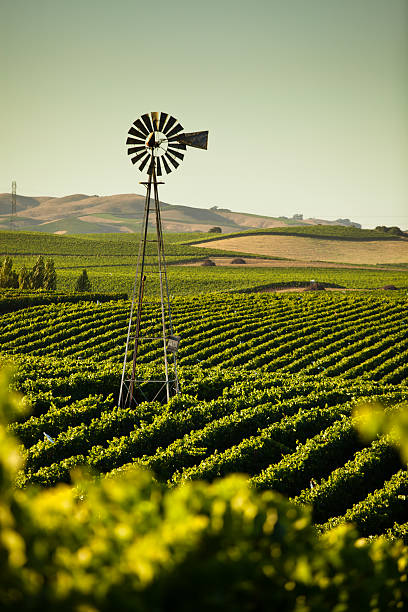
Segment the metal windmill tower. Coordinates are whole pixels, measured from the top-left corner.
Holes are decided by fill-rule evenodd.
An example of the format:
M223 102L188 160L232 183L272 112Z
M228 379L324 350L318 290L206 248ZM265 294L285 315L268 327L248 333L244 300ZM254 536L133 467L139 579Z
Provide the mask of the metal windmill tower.
M147 382L155 384L155 398L159 397L165 389L167 402L172 395L179 393L179 384L177 372L177 351L180 338L174 335L161 218L158 185L164 183L157 178L176 170L183 157L187 146L207 150L208 131L185 133L182 126L174 117L162 112L151 112L143 115L135 121L129 130L126 144L133 164L137 164L140 171L147 171L148 179L140 183L146 186L146 195L135 279L132 298L118 404L119 407L131 407L137 405L141 399L154 399L144 397L141 386ZM162 346L164 367L163 379L148 381L137 377L138 351L145 340ZM147 289L158 285L160 292L160 315L159 332L148 318L142 316L146 310L144 302ZM156 227L155 238L149 237L148 232L149 222Z

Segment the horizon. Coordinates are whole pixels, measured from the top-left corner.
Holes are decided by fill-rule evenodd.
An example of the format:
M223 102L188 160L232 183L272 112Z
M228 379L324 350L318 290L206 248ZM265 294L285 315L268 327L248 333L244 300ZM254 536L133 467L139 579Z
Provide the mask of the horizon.
M131 195L145 198L145 195L134 192L113 194L86 194L78 192L61 196L47 195L39 195L35 196L31 195L18 193L17 189L17 196L32 198L46 198L53 199L66 198L80 196L85 196L85 198L101 198L127 196ZM301 213L293 213L293 215L281 215L275 216L239 210L230 209L230 212L247 215L260 217L280 219L292 219L297 214L303 214ZM303 215L303 220L329 221L330 222L348 220L354 223L358 222L353 219L354 218L340 217L334 219L312 216L307 216ZM213 206L196 206L189 204L179 204L160 200L163 204L174 206L183 206L205 210L210 210L214 208ZM26 231L24 227L19 228L15 226L14 230L19 231ZM11 196L11 192L0 193L0 196L5 195ZM204 231L202 230L189 230L193 233ZM401 227L402 231L408 231L408 229ZM367 228L362 225L362 229L374 229L372 228ZM166 232L174 233L170 230L163 230ZM217 207L218 208L223 209L229 207ZM31 229L29 232L36 231ZM247 231L251 231L249 227ZM4 229L3 229L3 231L9 231ZM90 213L91 215L95 213ZM108 231L107 233L112 233Z

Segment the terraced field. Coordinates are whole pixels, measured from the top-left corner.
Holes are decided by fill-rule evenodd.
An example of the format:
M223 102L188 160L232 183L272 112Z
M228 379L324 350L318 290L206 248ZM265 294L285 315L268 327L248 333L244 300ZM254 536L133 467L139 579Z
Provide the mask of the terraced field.
M394 530L405 533L408 477L388 437L382 437L371 443L363 443L355 430L353 410L360 402L380 402L391 411L408 400L408 318L406 297L326 294L256 295L212 294L174 299L175 330L181 337L180 372L183 395L164 405L157 402L144 402L135 410L117 409L116 404L129 305L126 301L48 304L2 315L0 338L3 360L18 363L14 384L32 400L32 416L9 426L25 445L26 467L19 477L21 487L30 481L49 486L61 480L69 481L72 467L86 463L98 473L109 473L136 464L150 468L168 486L194 479L212 479L235 471L246 473L252 485L261 489L274 488L300 503L313 503L314 520L325 529L344 520L354 520L365 535ZM140 373L149 377L161 368L159 347L146 341L141 352ZM152 334L158 302L150 301L143 328L147 336ZM44 431L53 439L44 441Z

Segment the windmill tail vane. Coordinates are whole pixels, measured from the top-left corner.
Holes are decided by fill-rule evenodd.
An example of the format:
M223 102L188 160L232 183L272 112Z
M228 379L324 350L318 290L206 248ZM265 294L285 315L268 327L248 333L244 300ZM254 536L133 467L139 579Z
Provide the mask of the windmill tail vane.
M176 118L164 112L149 112L134 121L128 132L126 143L131 161L142 172L146 172L149 180L140 182L146 187L146 195L139 247L136 271L131 304L118 404L119 407L135 407L140 401L157 399L169 401L172 395L181 393L177 371L177 352L181 339L174 332L166 263L158 188L159 182L156 178L176 170L184 158L184 151L189 147L206 150L208 145L208 131L186 132ZM146 364L145 355L151 348L152 342L156 348L162 346L163 364L162 369L154 379L147 380L140 376L139 364ZM149 289L157 296L154 290L157 279L160 299L160 303L147 301L146 297ZM149 223L155 226L155 238L148 234Z

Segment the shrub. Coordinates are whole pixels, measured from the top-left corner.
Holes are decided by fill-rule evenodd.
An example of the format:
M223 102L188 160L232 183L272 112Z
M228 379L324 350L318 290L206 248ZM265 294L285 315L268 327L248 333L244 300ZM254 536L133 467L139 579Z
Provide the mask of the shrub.
M31 278L29 270L23 265L21 269L20 270L18 281L19 285L19 289L26 290L31 288Z
M18 288L18 277L16 273L12 270L13 264L12 259L8 256L6 256L0 269L0 287L5 288Z
M48 259L45 264L44 279L43 289L48 290L56 290L57 286L57 277L55 269L54 261L52 259Z
M36 261L33 267L31 274L31 287L34 289L41 289L44 287L45 273L45 265L43 257L39 256Z
M75 291L82 292L89 292L92 290L92 286L90 281L89 280L86 269L84 269L78 279L75 286Z

